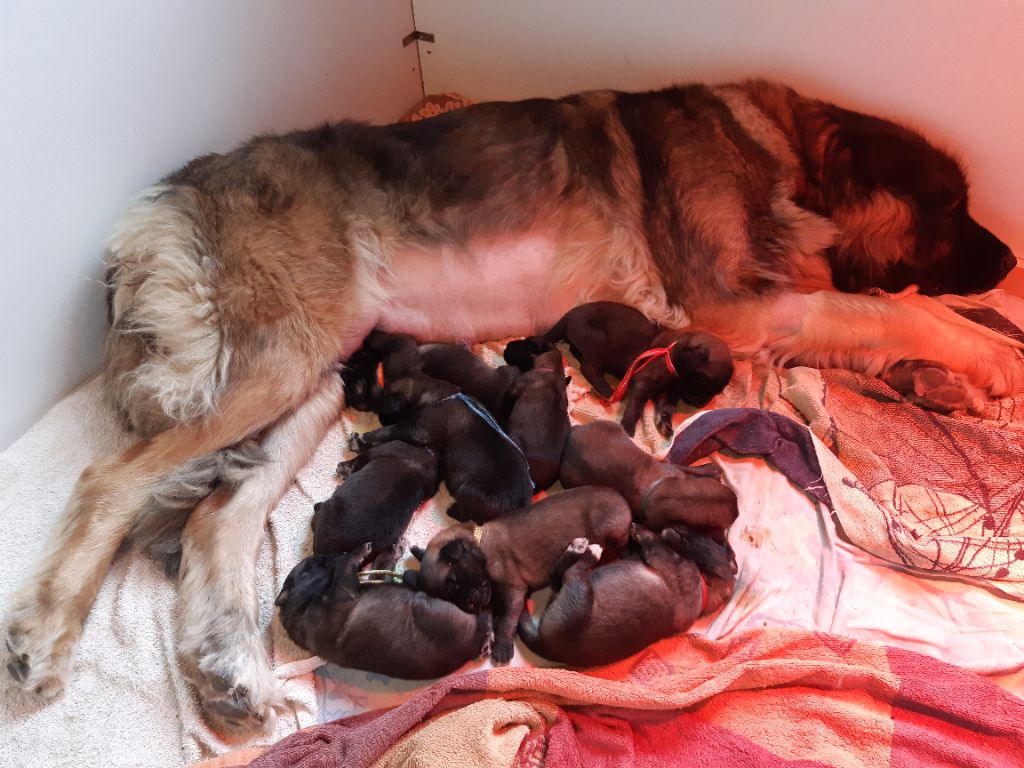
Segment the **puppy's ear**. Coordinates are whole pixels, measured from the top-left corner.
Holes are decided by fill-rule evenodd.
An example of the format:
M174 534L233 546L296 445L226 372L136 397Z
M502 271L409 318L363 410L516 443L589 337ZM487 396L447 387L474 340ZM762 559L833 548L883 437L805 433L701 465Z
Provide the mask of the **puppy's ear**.
M424 548L419 546L412 546L410 549L411 555L418 561L422 561L426 553Z
M678 552L682 550L685 546L681 532L674 525L666 528L661 532L661 536L665 543Z
M414 590L419 590L419 572L414 570L407 570L403 572L402 578L402 582L407 586Z
M466 543L460 539L455 539L445 544L439 552L440 558L450 562L456 562L461 559L466 552Z
M319 511L322 506L323 502L317 502L313 505L313 509L314 513L320 512Z

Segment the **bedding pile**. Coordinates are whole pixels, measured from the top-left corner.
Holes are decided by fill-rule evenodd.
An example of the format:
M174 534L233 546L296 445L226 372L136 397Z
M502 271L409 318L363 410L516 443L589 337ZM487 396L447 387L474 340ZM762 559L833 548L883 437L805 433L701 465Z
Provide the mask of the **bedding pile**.
M329 723L289 737L250 763L251 768L344 767L349 768L446 764L501 767L638 765L643 766L888 766L912 767L1021 765L1024 742L1024 701L981 678L917 653L807 631L773 628L746 632L717 643L688 634L663 641L631 659L584 674L567 670L502 669L445 679L396 708Z

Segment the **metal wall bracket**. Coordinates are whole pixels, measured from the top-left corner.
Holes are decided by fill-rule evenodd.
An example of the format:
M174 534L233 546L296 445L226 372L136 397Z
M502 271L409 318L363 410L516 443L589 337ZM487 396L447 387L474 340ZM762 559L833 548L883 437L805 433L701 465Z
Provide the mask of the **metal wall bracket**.
M402 38L402 46L406 47L412 43L417 41L421 41L429 43L435 43L435 34L423 32L415 30Z

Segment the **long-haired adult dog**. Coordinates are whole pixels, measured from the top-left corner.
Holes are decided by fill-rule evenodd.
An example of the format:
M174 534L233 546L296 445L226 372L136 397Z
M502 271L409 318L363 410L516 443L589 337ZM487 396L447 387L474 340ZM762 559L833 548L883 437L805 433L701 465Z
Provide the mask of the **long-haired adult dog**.
M561 99L483 104L421 122L378 127L346 122L309 131L257 138L229 154L200 157L144 193L115 227L108 249L111 322L105 363L110 400L140 437L134 446L86 468L35 573L14 599L8 617L9 671L22 687L47 698L62 691L82 627L108 565L123 540L161 515L162 501L207 493L212 455L256 437L269 460L245 473L228 472L189 516L181 534L179 651L207 709L223 724L252 725L266 717L274 700L274 682L257 626L254 563L265 519L339 410L343 394L335 368L375 325L433 340L481 340L543 332L575 304L602 299L630 304L668 328L698 325L724 338L738 355L764 351L773 359L881 373L897 363L929 359L963 385L997 397L1024 387L1020 346L945 313L909 302L852 293L872 286L894 292L916 283L924 293L976 291L994 286L1014 264L1006 246L969 216L965 177L955 161L909 130L759 81L716 87L693 85L646 93L589 92Z

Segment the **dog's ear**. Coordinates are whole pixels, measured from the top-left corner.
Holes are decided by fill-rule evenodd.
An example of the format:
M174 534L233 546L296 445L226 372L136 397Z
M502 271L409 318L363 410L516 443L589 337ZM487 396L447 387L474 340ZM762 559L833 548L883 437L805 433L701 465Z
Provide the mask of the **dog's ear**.
M407 570L403 572L402 578L402 582L407 586L414 590L419 590L420 587L419 582L419 572L415 570Z
M686 548L682 533L677 526L671 526L662 530L661 537L665 542L676 551L679 552Z
M455 539L445 544L440 550L439 555L441 559L454 563L460 560L466 553L467 547L466 542L460 539Z
M323 502L318 502L314 503L313 508L314 513L320 512L319 511L322 506Z
M422 561L426 553L424 548L420 546L412 546L410 549L411 555L418 561Z

